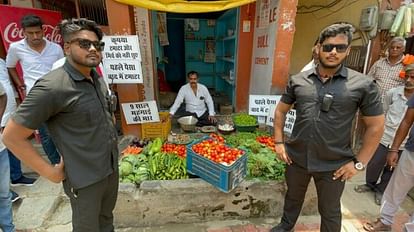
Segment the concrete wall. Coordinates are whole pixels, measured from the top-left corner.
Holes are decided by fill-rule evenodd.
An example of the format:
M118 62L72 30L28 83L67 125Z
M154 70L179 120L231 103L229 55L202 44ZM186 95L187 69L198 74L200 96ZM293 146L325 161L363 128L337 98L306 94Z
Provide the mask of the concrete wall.
M314 42L323 28L332 23L341 21L348 22L357 27L358 27L360 18L361 9L367 6L376 5L378 1L374 0L355 1L357 0L342 1L334 7L326 9L322 9L313 13L304 14L300 12L309 11L300 7L302 6L325 5L332 1L318 0L299 0L296 18L296 29L291 57L290 74L294 74L300 71L302 67L308 63L311 59L311 49ZM354 41L353 45L361 44L361 41Z
M200 179L191 179L187 180L167 181L144 181L138 189L132 184L121 184L120 186L118 199L115 211L115 223L119 228L130 227L151 226L167 224L203 222L216 220L243 219L255 217L270 217L279 218L283 210L283 201L286 188L284 182L280 182L270 181L266 182L258 181L244 181L234 190L230 193L225 193L221 192L211 185ZM316 208L317 202L316 194L314 186L312 182L308 191L302 212L303 215L313 215L317 212Z

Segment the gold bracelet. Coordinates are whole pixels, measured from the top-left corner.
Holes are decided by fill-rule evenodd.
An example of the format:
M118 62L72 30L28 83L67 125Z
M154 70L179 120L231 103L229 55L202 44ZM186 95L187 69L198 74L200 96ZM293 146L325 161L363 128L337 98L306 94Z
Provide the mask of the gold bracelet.
M397 149L389 149L388 152L399 152L399 150Z

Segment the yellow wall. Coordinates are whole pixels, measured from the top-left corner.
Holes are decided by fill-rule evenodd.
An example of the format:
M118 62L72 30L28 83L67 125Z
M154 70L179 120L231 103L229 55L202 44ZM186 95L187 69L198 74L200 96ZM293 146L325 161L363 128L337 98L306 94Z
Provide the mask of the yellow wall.
M300 6L322 5L326 5L334 1L322 0L299 0L298 5L298 10L296 18L296 31L294 36L294 40L291 58L290 74L294 74L300 71L304 65L305 65L311 60L311 49L321 30L328 25L338 21L350 23L358 28L361 10L367 6L376 5L378 1L376 0L343 0L338 4L332 8L324 9L314 12L315 13L302 14L299 12L308 11L307 9L300 8ZM362 40L356 40L351 44L358 45L362 44ZM360 37L357 34L356 37Z

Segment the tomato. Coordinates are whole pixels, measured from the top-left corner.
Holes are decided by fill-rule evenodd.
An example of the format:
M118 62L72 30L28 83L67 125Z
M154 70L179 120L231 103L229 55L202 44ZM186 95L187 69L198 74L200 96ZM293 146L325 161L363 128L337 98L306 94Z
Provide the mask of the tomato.
M231 148L227 146L222 142L212 139L208 139L203 141L192 146L193 151L200 155L205 157L215 162L220 163L232 164L234 162L245 153L241 150L236 148Z

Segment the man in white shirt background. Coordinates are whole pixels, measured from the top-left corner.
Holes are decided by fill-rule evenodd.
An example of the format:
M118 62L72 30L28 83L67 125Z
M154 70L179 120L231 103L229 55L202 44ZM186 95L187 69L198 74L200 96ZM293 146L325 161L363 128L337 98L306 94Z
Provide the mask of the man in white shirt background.
M1 57L0 59L0 83L3 87L7 96L7 104L4 111L0 124L2 129L4 128L11 115L15 112L17 106L14 91L10 81L5 62ZM14 155L11 151L7 149L6 152L9 156L10 170L10 178L14 183L18 183L21 185L31 185L34 183L35 179L27 177L23 175L20 162ZM20 199L20 196L16 192L12 191L12 203Z
M179 116L186 116L190 115L195 116L198 120L196 126L201 126L212 125L217 122L215 115L214 104L211 96L206 86L198 83L198 73L195 71L190 71L187 75L188 83L181 87L176 98L174 103L170 109L170 116L175 115L177 111L183 102L185 102L185 112Z
M11 194L10 189L10 179L9 160L7 151L2 141L2 132L1 130L0 139L0 231L7 232L15 232L15 227L13 223ZM0 84L0 118L2 117L6 107L7 103L7 98L6 92L1 83Z
M26 15L21 20L21 25L25 38L10 45L6 59L6 65L11 78L22 99L23 99L33 86L37 80L50 71L54 62L64 57L62 48L57 44L49 41L44 38L43 23L40 17L33 15ZM52 164L58 164L60 160L60 156L52 140L49 136L47 131L47 127L44 125L38 128L43 148ZM23 81L19 78L16 67L18 62L20 63L23 73Z

